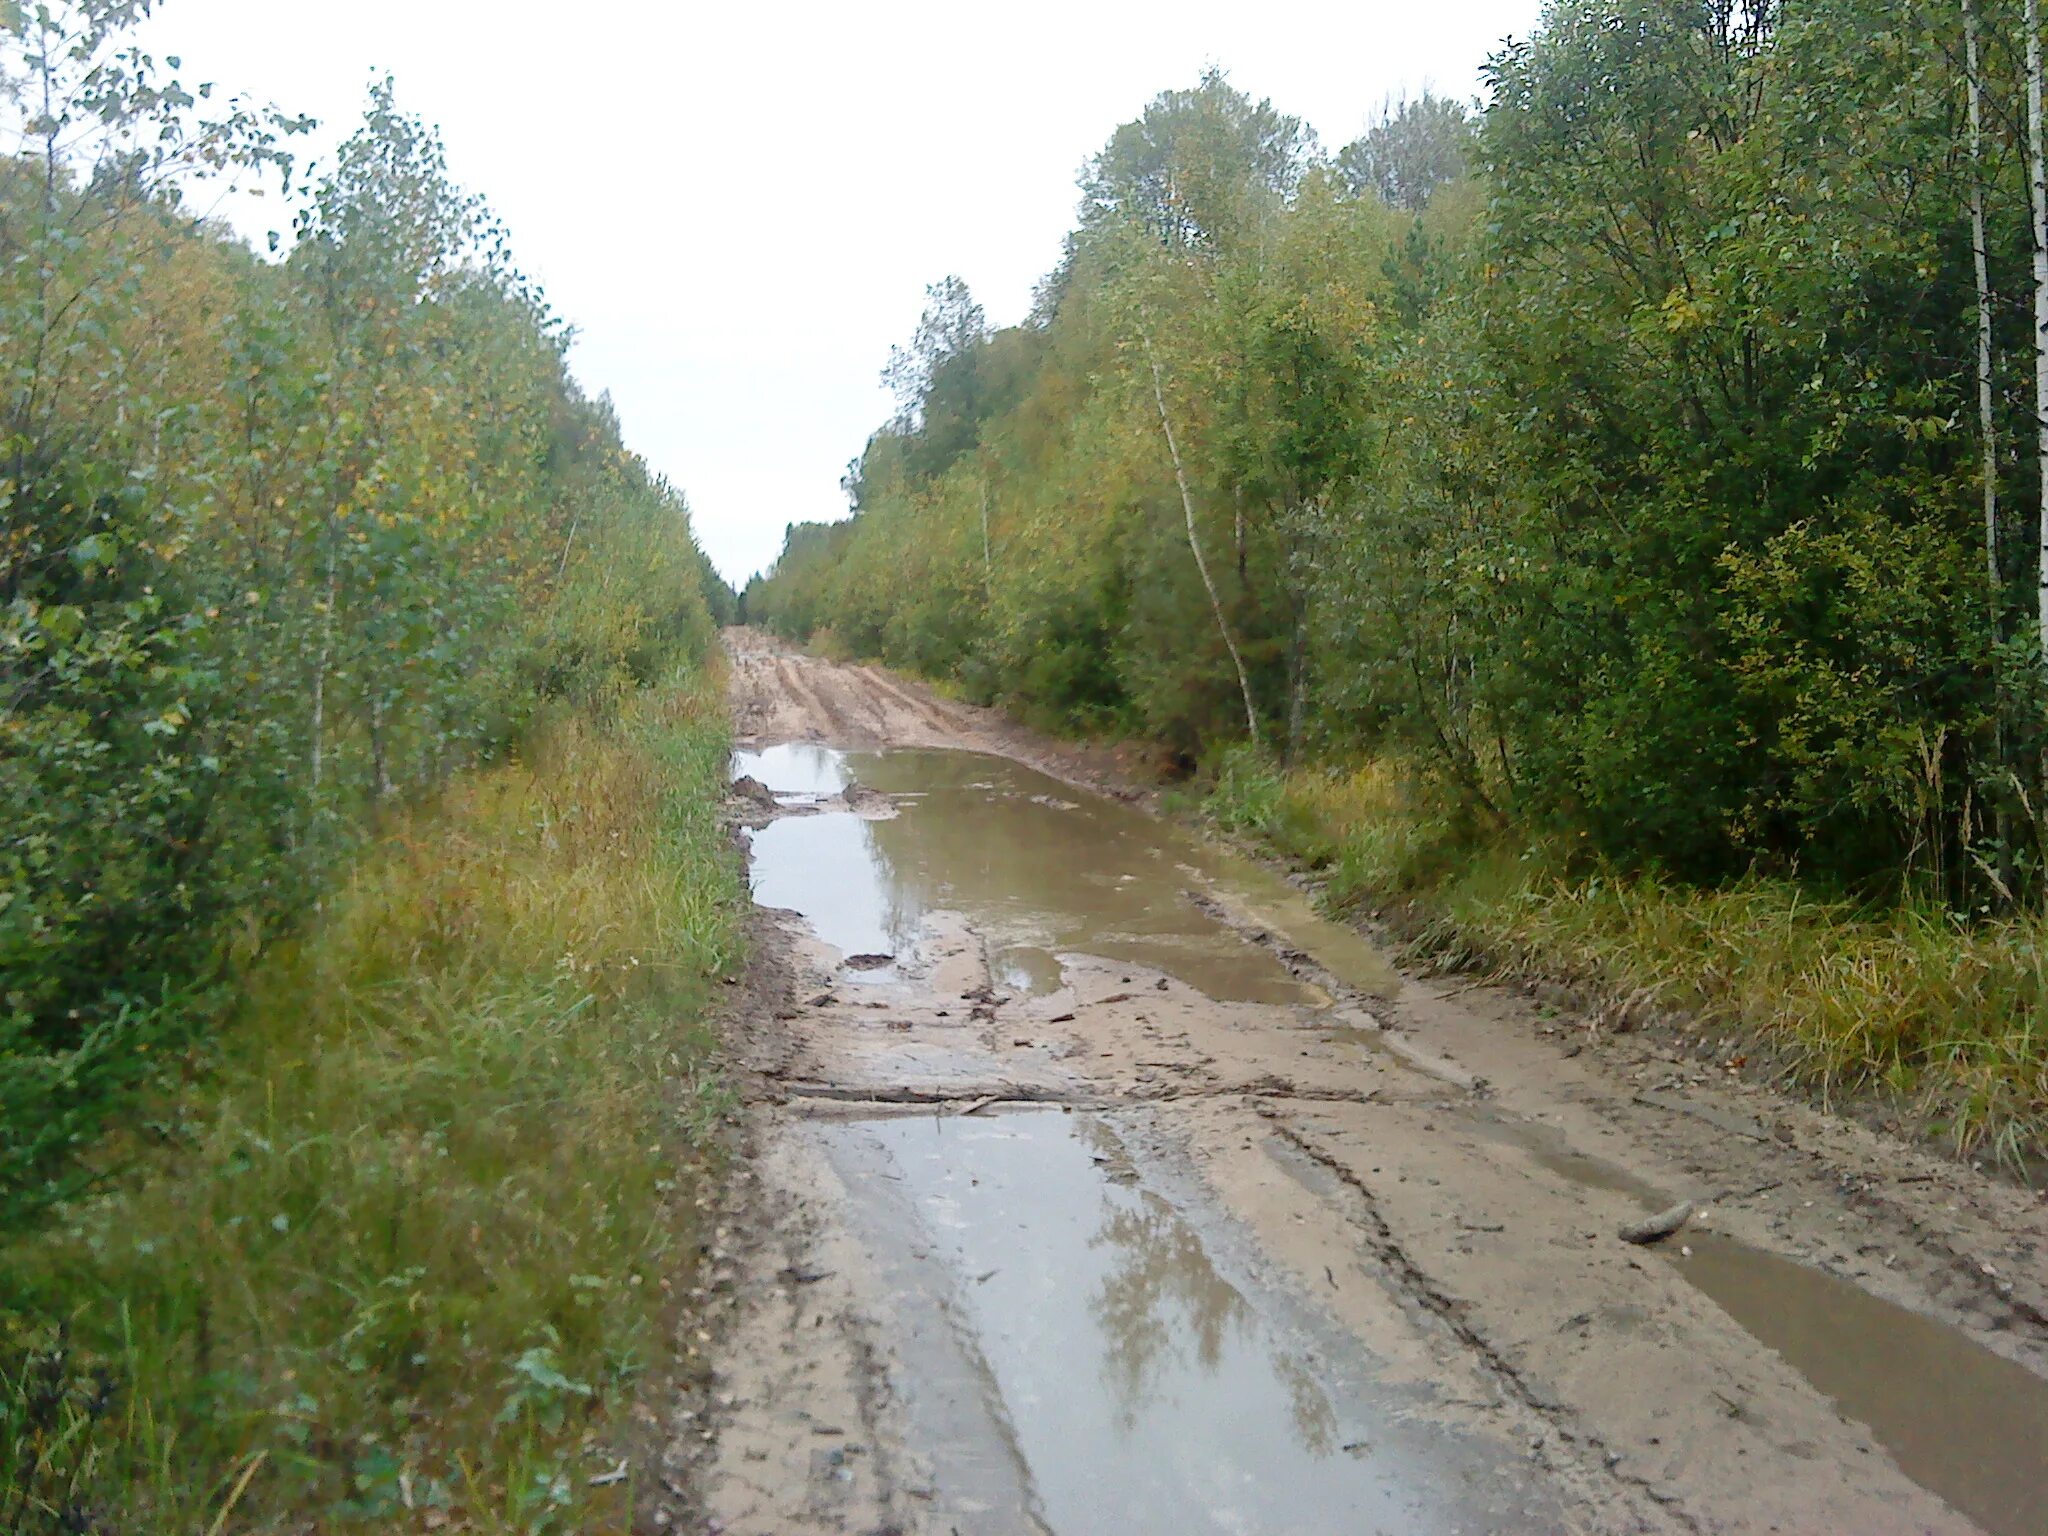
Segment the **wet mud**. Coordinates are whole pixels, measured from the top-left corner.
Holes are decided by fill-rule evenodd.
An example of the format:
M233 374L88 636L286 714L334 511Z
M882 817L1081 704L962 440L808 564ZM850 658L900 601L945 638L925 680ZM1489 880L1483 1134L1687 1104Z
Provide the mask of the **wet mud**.
M2048 1531L2048 1381L1962 1335L1907 1308L1880 1299L1851 1283L1708 1231L1671 1242L1666 1255L1680 1272L1760 1341L1781 1355L1851 1418L1864 1424L1904 1472L1996 1536L2041 1536Z
M2048 1531L2048 1380L1977 1343L1967 1335L1814 1267L1785 1259L1704 1227L1684 1228L1656 1251L1685 1279L1831 1399L1844 1415L1865 1425L1906 1474L1997 1536L2041 1536ZM1480 1117L1473 1122L1486 1135L1520 1147L1539 1165L1580 1186L1629 1196L1648 1212L1666 1201L1662 1192L1610 1163L1572 1150L1547 1126Z
M883 674L794 658L744 634L735 641L738 775L767 787L743 817L779 1003L746 1023L760 1169L738 1331L724 1344L716 1429L703 1431L702 1518L717 1531L1182 1532L1691 1531L2048 1532L2048 1329L2034 1320L2044 1228L2027 1203L1913 1174L1887 1191L1880 1180L1908 1154L1775 1101L1743 1100L1643 1045L1560 1048L1556 1025L1506 999L1405 980L1378 950L1273 872L1091 787L1079 768ZM1620 1242L1619 1226L1682 1198L1695 1219L1655 1248Z

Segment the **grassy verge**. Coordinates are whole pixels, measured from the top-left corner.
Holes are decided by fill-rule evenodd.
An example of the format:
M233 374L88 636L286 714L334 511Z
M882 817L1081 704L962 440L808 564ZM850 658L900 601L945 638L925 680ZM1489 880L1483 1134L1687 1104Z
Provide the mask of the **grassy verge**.
M1550 976L1640 1011L1669 1010L1756 1038L1793 1079L1824 1096L1875 1092L1907 1104L1960 1151L2019 1166L2037 1161L2048 1144L2048 919L2035 915L1963 924L1940 911L1906 904L1877 910L1821 900L1787 882L1756 879L1709 891L1601 871L1572 874L1558 850L1477 837L1428 807L1386 765L1283 773L1240 753L1222 762L1204 809L1217 822L1325 873L1336 906L1399 909L1412 946L1501 971Z
M621 1530L630 1519L631 1479L597 1484L607 1417L664 1348L665 1294L687 1283L689 1221L712 1169L711 1128L727 1107L699 1019L714 979L737 960L740 874L718 819L728 741L721 697L701 675L639 696L606 724L566 714L543 724L516 761L468 775L380 842L301 938L257 962L226 1060L190 1095L101 1149L109 1182L0 1254L0 1530L195 1532L364 1528L480 1531Z

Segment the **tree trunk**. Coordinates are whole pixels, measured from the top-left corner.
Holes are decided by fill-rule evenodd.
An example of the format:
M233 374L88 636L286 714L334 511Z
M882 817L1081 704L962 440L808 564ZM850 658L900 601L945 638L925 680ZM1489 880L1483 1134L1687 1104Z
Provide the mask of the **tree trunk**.
M369 700L369 730L371 750L371 796L373 803L380 804L391 797L394 788L388 769L383 700L373 692Z
M310 781L314 813L318 815L318 798L322 783L326 684L331 663L334 635L335 606L337 591L335 554L332 545L331 530L327 564L326 603L322 618L322 635L313 685L310 728Z
M1249 739L1256 749L1262 743L1256 708L1247 671L1226 619L1223 607L1200 544L1193 501L1164 394L1162 372L1147 336L1145 342L1156 402L1185 515L1187 538L1219 630L1233 663L1239 682L1246 714Z
M1307 664L1307 619L1305 610L1298 608L1294 616L1289 655L1289 697L1284 760L1291 767L1299 758L1304 727Z
M1990 668L1993 691L1992 752L1996 771L2001 780L2006 769L2003 690L1998 648L2002 641L2003 601L1999 553L1997 477L1998 473L1993 360L1993 297L1989 279L1982 155L1983 78L1977 0L1960 0L1964 25L1970 171L1969 214L1977 309L1977 400L1979 417L1986 598L1992 645ZM2000 897L2009 898L2011 883L2011 816L2001 787L1995 798L1994 816Z
M1241 588L1248 587L1247 549L1246 530L1243 503L1243 489L1240 483L1234 489L1234 533L1237 573Z
M558 588L565 578L567 564L580 523L580 514L581 508L579 503L578 509L573 515L558 566L557 584Z
M1990 289L1982 171L1982 81L1977 0L1961 0L1964 24L1971 174L1969 208L1977 306L1977 391L1982 469L1982 491L1988 595L1992 608L1994 641L1999 619L1999 574L1997 540L1997 451L1994 407L1992 293Z
M2035 409L2038 465L2041 485L2038 619L2044 659L2048 657L2048 148L2044 148L2043 109L2043 69L2039 0L2026 0L2025 9L2029 185L2033 230Z

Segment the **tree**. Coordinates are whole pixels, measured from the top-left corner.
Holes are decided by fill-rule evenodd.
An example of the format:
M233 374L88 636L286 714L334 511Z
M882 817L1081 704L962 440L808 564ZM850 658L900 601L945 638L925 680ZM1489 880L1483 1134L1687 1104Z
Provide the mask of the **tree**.
M0 164L0 797L11 810L0 830L0 1228L67 1193L79 1150L118 1103L212 1024L231 956L298 916L390 801L427 791L460 766L503 748L543 697L562 692L598 704L710 641L709 598L721 594L690 535L682 499L647 473L565 372L562 331L511 263L502 231L447 178L438 138L377 84L366 121L307 205L290 258L267 262L184 206L183 189L199 173L276 173L295 118L212 103L131 44L144 0L0 7L0 80L27 136Z
M1243 657L1234 636L1202 548L1192 492L1167 402L1164 378L1148 332L1142 335L1154 400L1185 517L1187 543L1209 601L1214 620L1234 667L1243 702L1247 734L1255 749L1261 738L1258 710Z
M1418 98L1387 101L1365 133L1341 150L1335 164L1355 195L1374 195L1392 207L1413 213L1421 213L1437 190L1465 175L1473 129L1465 109L1457 103L1426 91Z
M912 433L924 426L931 397L949 366L969 357L989 336L985 313L961 278L951 275L926 287L927 302L909 348L892 346L882 379L898 399L901 430Z
M2043 57L2039 0L2026 0L2024 11L2028 189L2032 222L2034 311L2033 318L2034 401L2036 452L2039 479L2038 624L2042 662L2048 666L2048 128L2044 128Z
M1083 174L1083 230L1124 222L1138 225L1168 247L1182 252L1223 249L1254 228L1270 208L1290 198L1317 149L1313 132L1306 124L1232 88L1220 70L1210 69L1193 89L1160 93L1137 120L1119 128Z
M1975 0L1962 0L1965 41L1965 66L1970 167L1968 205L1977 326L1976 378L1981 461L1981 483L1987 587L1995 634L2001 602L1998 539L1998 457L1993 364L1993 295L1990 283L1983 178L1983 82L1979 20Z

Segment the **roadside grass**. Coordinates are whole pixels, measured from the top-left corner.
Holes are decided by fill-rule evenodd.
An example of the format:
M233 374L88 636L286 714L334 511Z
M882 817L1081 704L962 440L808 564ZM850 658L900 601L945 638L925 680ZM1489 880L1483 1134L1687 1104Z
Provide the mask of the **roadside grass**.
M1389 764L1283 772L1241 750L1222 759L1202 808L1211 819L1323 872L1335 907L1396 909L1413 955L1561 981L1634 1012L1668 1011L1757 1039L1793 1080L1825 1099L1876 1094L1900 1102L1957 1151L2025 1169L2048 1149L2048 918L2033 914L1965 923L1934 907L1906 903L1878 908L1819 899L1789 882L1753 877L1713 891L1603 869L1581 874L1556 848L1487 837L1433 809Z
M718 817L729 740L718 680L700 673L630 699L608 723L563 712L538 725L518 759L466 775L383 837L300 936L254 963L240 1020L199 1084L99 1150L105 1184L0 1251L0 1531L221 1532L351 1528L481 1531L624 1530L631 1519L631 1478L596 1485L609 1418L663 1353L666 1298L688 1289L692 1222L717 1172L712 1130L730 1108L701 1018L715 979L740 958L741 874Z

